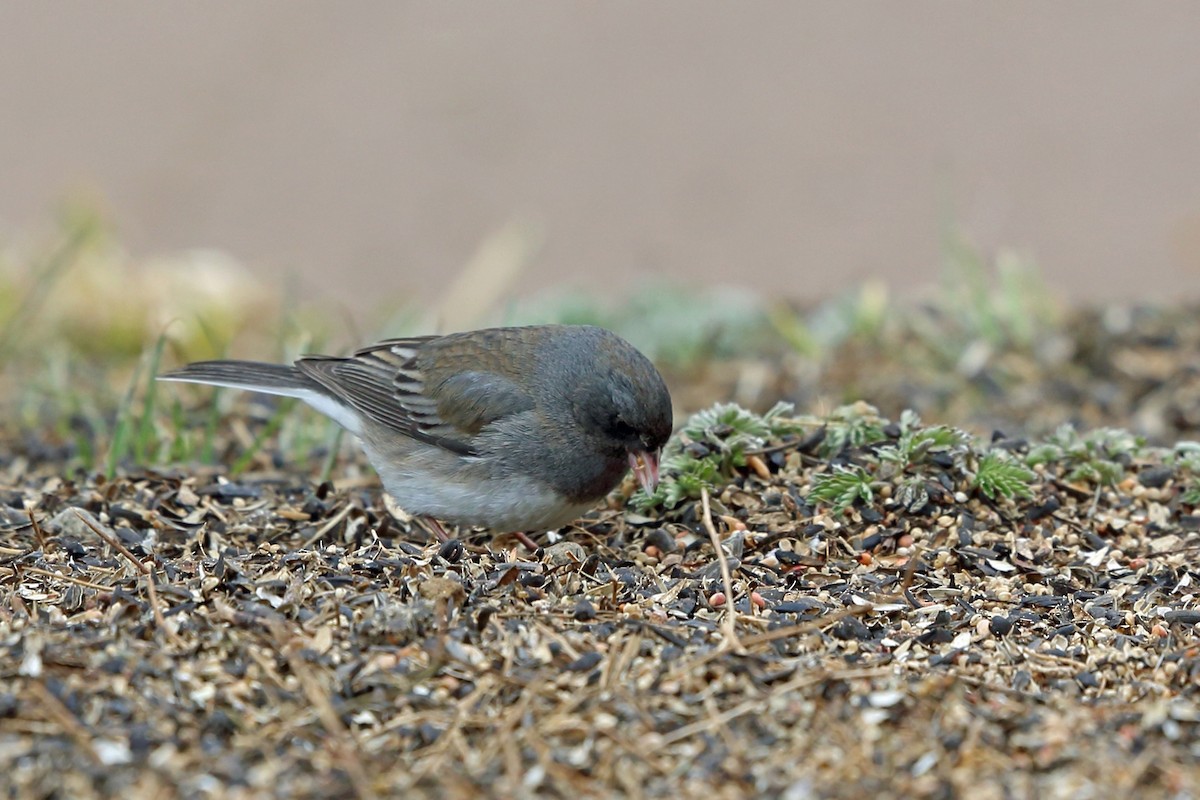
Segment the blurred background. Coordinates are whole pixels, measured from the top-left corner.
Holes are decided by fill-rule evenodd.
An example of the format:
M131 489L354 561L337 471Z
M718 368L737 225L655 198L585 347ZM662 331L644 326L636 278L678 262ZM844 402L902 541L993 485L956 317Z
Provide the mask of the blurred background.
M780 400L817 415L863 399L894 419L905 409L983 434L1048 433L1062 424L1127 427L1160 442L1200 436L1200 5L1104 2L1002 3L429 2L246 0L0 3L0 446L35 462L103 466L198 461L247 466L273 441L293 464L340 454L323 422L258 397L156 385L154 374L182 362L224 356L285 361L307 352L343 353L381 337L531 322L591 322L615 329L656 360L670 384L679 416L724 400L762 411Z
M64 199L98 210L135 261L204 248L248 268L273 292L280 287L355 323L389 305L434 304L446 329L479 323L471 292L492 301L570 289L619 295L650 280L689 285L732 284L807 303L875 278L900 295L939 278L949 230L959 231L987 258L1003 247L1023 254L1055 295L1072 302L1200 298L1200 6L1095 2L977 4L913 3L443 3L123 0L106 4L2 3L0 14L0 242L25 248L52 229Z

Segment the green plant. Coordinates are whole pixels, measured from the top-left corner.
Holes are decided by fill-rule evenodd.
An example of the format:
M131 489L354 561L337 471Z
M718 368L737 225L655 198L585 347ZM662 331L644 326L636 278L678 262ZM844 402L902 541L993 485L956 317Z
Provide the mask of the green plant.
M796 352L806 357L818 359L832 355L840 344L853 341L876 343L880 341L889 321L895 317L895 310L891 304L886 283L879 281L868 281L860 286L849 290L805 313L780 306L768 310L768 319L775 332Z
M293 410L296 402L293 398L285 398L278 401L273 412L266 423L246 449L242 451L230 467L229 472L231 476L237 476L243 472L253 463L254 459L267 442L278 435L285 422Z
M1094 483L1100 485L1114 485L1124 478L1126 470L1125 463L1145 453L1145 439L1120 429L1098 428L1081 435L1071 424L1062 424L1043 442L1032 446L1025 458L1025 463L1030 466L1040 464L1053 465L1061 463L1068 481Z
M829 458L848 448L856 448L868 444L885 440L887 438L884 430L886 423L876 408L863 401L839 407L832 412L825 421L826 435L820 447L822 457Z
M1182 491L1179 498L1182 503L1194 506L1200 505L1200 442L1186 441L1177 443L1173 449L1163 461L1172 465L1180 472L1180 479L1182 483Z
M875 456L883 463L889 464L896 472L901 472L912 466L922 464L935 453L948 453L959 459L973 440L965 431L945 425L922 427L919 416L911 410L905 410L901 415L899 425L901 432L896 444L882 446L876 449Z
M633 505L643 511L658 507L673 508L684 500L699 498L702 488L714 489L721 480L729 477L735 469L745 466L748 452L762 448L767 442L803 430L803 423L790 418L794 406L786 403L779 403L764 414L757 414L734 404L718 404L692 415L665 448L660 471L660 484L651 495L639 489L632 499Z
M860 499L867 503L871 502L874 497L870 475L861 467L856 465L848 467L838 465L832 471L815 475L812 480L812 485L807 499L816 503L831 505L834 513L841 513Z
M736 288L704 289L667 283L647 283L616 303L600 303L594 294L578 293L542 296L509 308L502 320L504 324L559 323L600 325L621 334L656 362L674 368L686 368L713 358L763 350L773 340L771 324L761 299L753 292Z
M71 207L63 215L63 235L61 241L47 257L32 266L30 278L19 301L3 305L4 318L0 318L0 362L9 356L20 344L50 298L55 287L85 251L100 238L103 226L98 216L79 207Z
M1054 311L1045 298L1049 297L1035 264L1011 251L1001 250L990 263L957 227L949 227L943 238L944 279L939 306L942 313L953 321L961 336L947 337L944 329L940 338L947 343L957 340L961 347L981 340L995 350L1032 347L1039 333L1053 320Z
M802 427L790 418L794 408L791 404L780 402L763 414L756 414L735 404L719 403L690 417L682 428L682 432L691 442L707 444L722 455L721 468L726 469L731 466L745 466L745 451L762 447L768 439L779 437L799 431Z
M1034 473L1002 450L992 450L981 458L973 482L974 486L990 499L994 500L1001 496L1011 499L1017 497L1029 497L1033 496L1032 481L1037 477Z
M117 410L105 464L105 475L110 479L114 476L121 461L132 455L137 455L140 463L148 463L143 460L150 442L142 440L142 436L147 435L153 431L150 421L154 405L154 388L148 388L146 398L142 404L142 412L139 416L135 410L138 390L147 371L147 361L157 364L157 356L161 354L161 336L159 344L143 357L136 365ZM149 369L149 383L153 384L154 369Z

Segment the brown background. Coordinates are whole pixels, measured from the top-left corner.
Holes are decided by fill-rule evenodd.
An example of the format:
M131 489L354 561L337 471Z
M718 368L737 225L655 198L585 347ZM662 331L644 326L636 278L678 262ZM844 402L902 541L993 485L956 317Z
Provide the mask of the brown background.
M1035 256L1053 289L1075 299L1199 297L1200 281L1200 5L1059 1L1053 4L577 2L435 3L206 0L202 2L0 3L0 234L11 240L50 228L55 203L77 192L102 199L134 255L197 247L222 247L273 281L293 273L311 297L434 298L485 239L515 220L545 238L520 280L523 286L625 286L645 275L709 282L750 282L803 300L879 275L898 288L937 279L941 222L954 219L986 250L1008 245Z

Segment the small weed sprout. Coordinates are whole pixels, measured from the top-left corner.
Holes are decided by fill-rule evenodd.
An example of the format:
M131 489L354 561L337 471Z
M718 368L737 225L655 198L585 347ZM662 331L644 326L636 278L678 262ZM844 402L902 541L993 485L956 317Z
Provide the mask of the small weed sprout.
M1182 482L1182 492L1179 498L1180 502L1192 506L1200 506L1200 442L1184 441L1176 444L1170 455L1165 458L1164 462L1173 465L1180 473L1180 478Z
M1071 424L1063 424L1041 444L1031 448L1025 459L1027 465L1063 463L1066 481L1085 482L1108 486L1116 485L1124 476L1128 462L1145 453L1145 439L1120 429L1099 428L1080 435Z
M872 502L874 494L870 476L863 468L856 465L852 467L835 466L833 471L813 476L812 487L807 499L814 502L831 505L835 514L841 513L861 499L866 503Z
M640 510L645 511L661 506L667 509L673 508L686 499L695 499L700 497L703 488L714 489L725 476L721 470L719 460L711 457L697 458L686 453L676 453L664 458L661 467L662 478L654 493L648 495L640 488L632 499L634 506Z
M835 409L826 421L827 432L820 451L822 457L829 458L848 448L854 448L887 439L884 430L886 421L881 418L876 408L864 402L858 402Z
M640 488L632 498L633 505L644 512L657 507L673 508L685 499L699 499L703 487L715 492L719 483L730 476L734 469L745 466L747 453L762 448L768 441L798 432L804 426L791 417L794 407L787 403L779 403L764 414L757 414L734 404L720 403L692 415L665 448L660 472L661 480L654 493L648 495Z
M944 425L921 428L919 415L910 410L905 410L901 415L899 425L901 432L896 444L883 446L876 450L876 455L880 462L891 465L893 471L897 473L924 462L935 453L950 453L957 463L966 452L973 438L964 431Z
M993 450L982 457L974 481L974 486L992 501L1001 496L1010 499L1017 497L1027 498L1033 496L1032 482L1037 475L1002 450Z
M692 443L701 443L714 449L722 455L721 467L722 471L745 465L745 455L747 451L762 448L768 439L796 432L799 426L789 420L794 407L787 403L778 403L763 415L756 414L735 404L719 403L691 416L682 428L682 432Z

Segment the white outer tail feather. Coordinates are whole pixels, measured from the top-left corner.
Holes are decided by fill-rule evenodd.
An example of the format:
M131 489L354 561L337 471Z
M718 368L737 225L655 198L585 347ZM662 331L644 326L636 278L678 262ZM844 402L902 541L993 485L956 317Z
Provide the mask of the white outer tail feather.
M267 386L246 382L227 381L175 375L159 375L156 380L217 386L299 399L321 413L329 417L354 435L361 435L361 418L354 410L326 394L306 388L286 388L275 386Z

